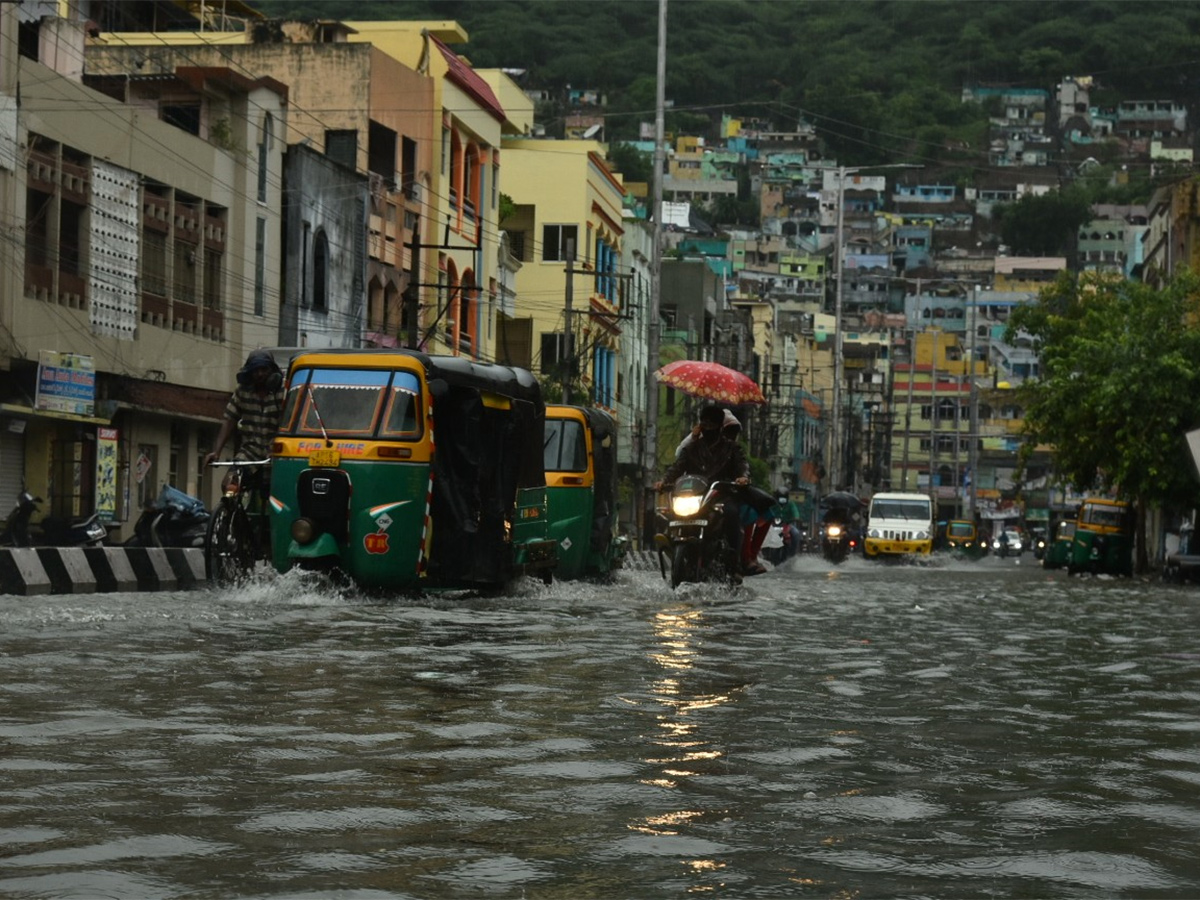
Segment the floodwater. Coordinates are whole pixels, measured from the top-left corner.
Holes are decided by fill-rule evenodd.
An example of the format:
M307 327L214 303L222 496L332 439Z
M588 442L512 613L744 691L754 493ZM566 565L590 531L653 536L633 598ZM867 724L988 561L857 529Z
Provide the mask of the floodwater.
M1151 898L1200 897L1200 588L1045 573L1026 558L893 566L854 558L836 569L815 558L796 559L732 592L697 586L672 592L653 571L624 571L614 585L520 585L506 596L379 600L343 596L292 575L229 592L0 598L0 896L8 898L676 898L680 896L866 898Z

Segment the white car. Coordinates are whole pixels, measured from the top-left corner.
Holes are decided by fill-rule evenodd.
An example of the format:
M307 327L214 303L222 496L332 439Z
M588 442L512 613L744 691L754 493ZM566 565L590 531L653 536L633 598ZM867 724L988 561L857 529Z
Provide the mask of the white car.
M1008 543L1008 553L1019 554L1025 550L1025 537L1021 532L1014 530L1008 530L1002 533L1007 535ZM1001 547L1001 538L1000 534L995 534L992 540L991 549L995 552L999 552Z

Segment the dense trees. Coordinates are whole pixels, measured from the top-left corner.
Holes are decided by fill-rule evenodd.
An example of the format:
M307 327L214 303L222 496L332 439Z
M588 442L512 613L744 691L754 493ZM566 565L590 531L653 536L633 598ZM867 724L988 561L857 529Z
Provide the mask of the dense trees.
M1064 276L1034 304L1015 308L1009 323L1010 336L1020 330L1034 336L1041 360L1041 377L1021 387L1029 440L1054 446L1056 474L1080 490L1112 489L1122 498L1135 501L1141 514L1153 506L1185 509L1198 503L1195 469L1188 457L1184 433L1200 424L1200 328L1200 279L1188 272L1159 291L1141 283L1097 275ZM1139 527L1138 566L1145 569L1144 529Z

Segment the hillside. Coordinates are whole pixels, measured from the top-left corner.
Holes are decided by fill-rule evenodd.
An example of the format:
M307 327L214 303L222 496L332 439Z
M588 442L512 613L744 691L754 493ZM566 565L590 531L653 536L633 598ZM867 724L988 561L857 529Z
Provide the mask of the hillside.
M945 158L947 143L979 147L985 132L987 110L960 102L963 83L982 82L1051 90L1064 75L1094 75L1102 89L1093 92L1093 101L1105 106L1130 97L1180 100L1191 105L1200 93L1200 60L1192 36L1200 27L1200 4L1107 0L1038 2L910 0L860 0L856 2L790 2L786 0L671 0L668 7L667 96L673 105L668 129L708 133L722 113L769 118L783 128L803 117L817 126L833 154L862 164L906 157L930 162ZM399 0L392 2L264 0L254 6L271 17L367 19L455 19L467 29L471 41L459 49L477 66L524 69L526 86L559 91L570 85L606 94L609 140L635 137L639 123L653 118L658 5L654 0ZM553 134L557 109L547 108L545 125Z

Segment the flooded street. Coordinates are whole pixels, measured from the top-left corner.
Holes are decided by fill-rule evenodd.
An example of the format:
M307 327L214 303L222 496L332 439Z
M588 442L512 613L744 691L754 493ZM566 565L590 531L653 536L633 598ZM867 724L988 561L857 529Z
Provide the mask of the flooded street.
M696 587L672 593L652 571L626 571L611 586L521 584L508 596L382 601L343 596L291 576L233 592L0 598L0 895L12 898L156 897L535 898L800 897L1061 898L1200 897L1200 590L1151 582L1080 578L1045 572L1026 558L895 566L855 559L836 569L815 558L792 561L731 593Z

